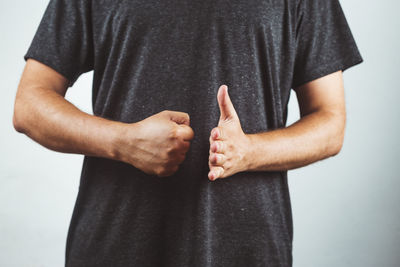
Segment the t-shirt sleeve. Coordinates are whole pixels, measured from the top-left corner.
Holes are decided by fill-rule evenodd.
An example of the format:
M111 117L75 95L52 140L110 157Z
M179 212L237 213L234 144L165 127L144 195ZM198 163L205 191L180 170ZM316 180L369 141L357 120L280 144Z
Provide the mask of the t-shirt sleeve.
M50 67L68 79L70 88L80 75L93 69L94 53L91 20L90 0L50 0L29 48L24 56L25 62L28 58L32 58Z
M364 61L359 51L352 34L339 1L340 0L300 0L297 7L296 24L296 44L295 59L292 83L292 88L302 85L308 82L340 70L344 71L349 68Z

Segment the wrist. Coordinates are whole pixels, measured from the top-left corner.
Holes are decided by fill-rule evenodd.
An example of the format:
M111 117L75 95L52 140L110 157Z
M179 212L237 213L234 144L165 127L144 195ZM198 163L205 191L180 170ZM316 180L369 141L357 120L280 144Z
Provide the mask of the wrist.
M122 150L127 144L127 138L128 124L122 122L116 121L111 125L110 130L111 135L111 140L109 148L109 158L119 161L124 161Z
M266 149L269 145L266 138L265 133L256 133L254 134L248 134L248 146L245 163L248 171L262 171L267 170L267 166L270 159L268 159L269 153Z
M244 164L244 171L253 171L255 167L255 160L256 156L254 152L255 152L254 145L255 147L255 134L246 134L247 140L246 144L245 145L245 154L243 162Z

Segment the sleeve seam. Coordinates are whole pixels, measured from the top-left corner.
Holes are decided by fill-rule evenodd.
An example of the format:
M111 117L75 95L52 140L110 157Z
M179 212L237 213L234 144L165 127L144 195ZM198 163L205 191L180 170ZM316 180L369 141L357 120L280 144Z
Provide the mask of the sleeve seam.
M292 83L292 88L295 88L302 85L335 72L340 70L344 71L351 67L359 64L363 62L363 59L360 54L355 57L349 56L343 59L336 60L336 61L323 64L322 63L319 67L315 69L310 72L306 73L304 77L300 80L293 84Z
M26 61L30 58L34 59L51 68L63 76L68 80L68 87L72 87L77 79L77 77L69 75L67 70L61 68L55 64L50 60L46 59L46 58L34 53L30 52L29 52L24 55L24 60Z

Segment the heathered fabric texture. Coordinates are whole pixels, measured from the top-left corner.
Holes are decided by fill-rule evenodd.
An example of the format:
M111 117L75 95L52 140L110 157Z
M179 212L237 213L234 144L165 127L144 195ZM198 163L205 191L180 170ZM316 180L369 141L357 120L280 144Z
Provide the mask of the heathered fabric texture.
M178 171L170 177L151 176L128 164L103 158L85 156L78 195L68 234L66 252L66 266L167 266L171 267L190 266L194 267L239 266L291 266L293 232L291 206L286 171L266 172L243 172L212 182L208 180L209 137L211 129L217 126L220 114L216 96L219 85L227 83L231 98L245 133L257 133L286 126L287 105L292 88L341 69L345 70L363 61L349 28L338 0L166 0L51 0L25 58L33 58L51 67L69 79L71 87L81 73L94 70L93 91L93 111L95 115L124 122L137 122L164 110L188 112L195 135L185 159Z

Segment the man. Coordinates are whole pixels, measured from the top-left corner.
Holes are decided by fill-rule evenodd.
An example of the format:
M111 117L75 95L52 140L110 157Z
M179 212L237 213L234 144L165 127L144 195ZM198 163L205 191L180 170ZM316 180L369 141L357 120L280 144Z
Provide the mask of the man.
M78 195L67 238L66 266L291 266L293 229L291 208L286 171L338 154L342 146L345 126L345 107L342 71L363 61L349 28L338 0L307 0L267 1L254 0L214 1L165 1L153 0L121 1L51 0L25 58L27 62L19 86L15 102L14 125L16 129L46 147L56 151L85 155ZM64 99L66 91L81 74L94 69L93 88L93 115L86 114ZM302 118L286 128L287 105L292 87L296 91Z

